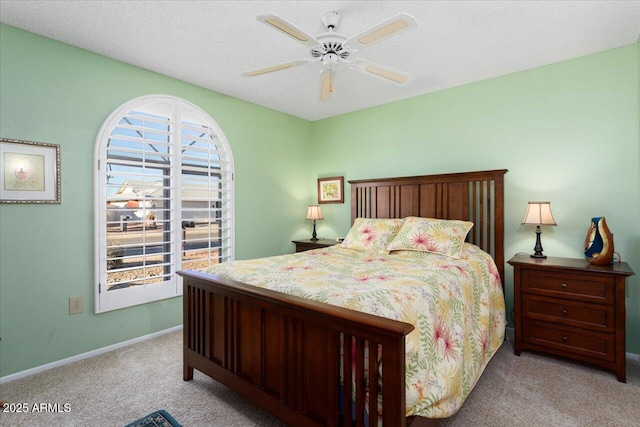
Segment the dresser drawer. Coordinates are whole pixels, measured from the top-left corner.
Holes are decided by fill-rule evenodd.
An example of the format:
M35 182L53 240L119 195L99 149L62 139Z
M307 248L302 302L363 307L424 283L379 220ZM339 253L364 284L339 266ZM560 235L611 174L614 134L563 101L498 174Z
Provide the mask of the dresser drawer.
M527 294L523 294L522 300L522 312L524 317L539 320L565 324L569 326L574 326L597 331L613 333L615 328L615 322L614 309L613 305L593 304L578 301Z
M523 334L522 338L523 342L538 346L556 350L566 354L573 354L585 357L611 362L615 361L615 336L612 334L608 334L591 331L545 322L539 322L527 319L523 319Z
M614 304L615 297L614 288L614 279L610 277L601 275L577 274L540 270L526 269L522 271L522 292L527 293L557 297L597 303Z

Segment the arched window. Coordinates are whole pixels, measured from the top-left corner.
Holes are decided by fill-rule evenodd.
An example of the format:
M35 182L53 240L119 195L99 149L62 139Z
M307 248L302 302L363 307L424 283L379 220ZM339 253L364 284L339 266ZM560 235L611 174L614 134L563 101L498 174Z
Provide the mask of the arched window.
M234 259L233 212L233 162L231 150L223 132L211 117L194 105L178 98L160 95L150 95L130 100L118 108L106 119L97 136L95 146L95 209L96 313L182 295L182 282L176 271L184 269L195 270Z

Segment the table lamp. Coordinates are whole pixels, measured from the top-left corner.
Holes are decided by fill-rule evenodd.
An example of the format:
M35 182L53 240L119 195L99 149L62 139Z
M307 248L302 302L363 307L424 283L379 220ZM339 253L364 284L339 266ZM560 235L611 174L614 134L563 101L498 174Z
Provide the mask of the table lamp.
M323 220L321 208L319 205L309 205L306 218L308 220L313 220L313 231L311 240L316 241L318 240L316 232L316 220Z
M543 255L543 250L540 237L541 233L540 225L557 225L552 215L550 207L550 202L528 202L528 208L522 224L531 225L536 225L536 243L534 249L535 253L530 256L534 258L546 258L546 255Z

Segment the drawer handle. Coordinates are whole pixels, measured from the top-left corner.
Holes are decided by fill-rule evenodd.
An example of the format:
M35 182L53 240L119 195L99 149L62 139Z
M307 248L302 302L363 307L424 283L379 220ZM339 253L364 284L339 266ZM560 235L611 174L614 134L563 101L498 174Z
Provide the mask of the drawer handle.
M566 316L568 313L567 309L563 309L561 312L561 314Z
M563 283L559 286L561 286L561 288L565 289L569 286L565 283Z
M568 337L567 336L563 336L562 339L562 341L566 343L568 341Z

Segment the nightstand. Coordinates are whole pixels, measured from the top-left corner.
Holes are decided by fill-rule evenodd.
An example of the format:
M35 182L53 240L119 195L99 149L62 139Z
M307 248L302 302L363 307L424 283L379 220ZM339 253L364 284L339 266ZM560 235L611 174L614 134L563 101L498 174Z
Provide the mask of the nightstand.
M304 240L296 240L292 241L296 247L296 252L301 252L309 250L323 248L331 246L340 243L335 240L327 239L320 239L316 240L306 239Z
M582 259L551 257L545 259L533 258L528 254L518 254L507 262L514 267L515 354L519 356L522 350L530 350L574 359L614 371L618 380L626 383L625 337L625 278L634 274L626 262L617 263L607 266L595 266Z

